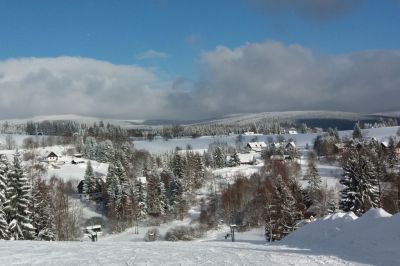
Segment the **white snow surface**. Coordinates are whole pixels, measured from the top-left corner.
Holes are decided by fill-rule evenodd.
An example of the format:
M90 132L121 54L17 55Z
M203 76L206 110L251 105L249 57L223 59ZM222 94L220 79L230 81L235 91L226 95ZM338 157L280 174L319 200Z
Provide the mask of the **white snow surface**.
M101 236L98 242L81 241L61 242L29 241L0 241L0 258L3 265L156 265L390 265L400 265L400 213L392 216L381 209L372 209L359 218L352 213L338 213L324 217L302 227L288 236L282 241L270 244L265 242L262 228L254 229L247 232L237 232L235 236L236 242L233 243L223 237L230 230L226 227L208 233L204 238L197 241L185 242L169 242L162 240L154 242L143 242L143 236L147 228L140 228L140 235L133 234L133 229L128 230L121 234ZM169 224L163 224L159 227L160 233L164 234L167 228L181 222L177 221Z
M285 238L280 244L285 244L292 247L298 247L310 249L316 252L320 252L333 254L345 259L375 265L400 265L400 213L391 215L382 209L371 209L359 218L354 213L341 213L330 215L306 225L300 228Z

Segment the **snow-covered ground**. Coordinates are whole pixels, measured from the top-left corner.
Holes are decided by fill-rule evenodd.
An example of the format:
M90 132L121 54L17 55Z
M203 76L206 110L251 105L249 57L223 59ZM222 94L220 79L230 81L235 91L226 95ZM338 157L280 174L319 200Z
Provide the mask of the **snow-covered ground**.
M132 229L120 234L100 237L98 242L79 241L67 242L21 241L0 241L0 256L3 265L156 265L390 265L400 265L400 214L392 216L381 209L372 209L358 219L353 213L345 214L341 213L328 216L304 226L288 236L283 241L270 244L264 241L262 228L235 234L236 243L222 237L227 232L227 228L212 232L201 240L188 242L170 242L162 240L154 242L143 242L143 236L146 228L140 228L140 235L134 235ZM160 229L161 235L165 232L167 225L161 225Z
M173 152L177 146L184 149L188 144L191 145L193 149L207 149L210 143L219 142L226 143L234 147L237 136L227 136L205 136L193 139L194 138L187 138L171 139L166 141L160 138L150 141L145 140L141 141L134 141L134 145L136 149L144 149L152 153L159 154L167 152ZM367 137L374 137L379 140L383 140L390 136L395 136L399 127L387 127L385 128L376 128L363 130L364 135ZM320 134L317 133L307 133L309 134L283 135L287 141L290 137L295 140L297 146L304 147L307 143L311 148L315 138ZM258 141L268 142L268 138L272 137L275 142L278 135L266 135L248 136L242 135L242 140L245 144L256 137ZM341 137L352 137L352 130L338 132Z

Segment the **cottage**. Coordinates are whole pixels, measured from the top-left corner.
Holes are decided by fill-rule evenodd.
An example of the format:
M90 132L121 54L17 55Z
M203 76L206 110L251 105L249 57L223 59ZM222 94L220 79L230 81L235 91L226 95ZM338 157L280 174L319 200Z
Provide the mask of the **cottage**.
M292 129L288 130L288 134L293 135L294 135L298 134L297 130L294 128L290 128Z
M82 197L85 198L95 200L101 200L103 196L103 192L102 192L104 185L105 187L105 182L103 179L103 177L97 177L96 179L95 177L96 185L96 190L89 194L86 194L84 191L84 186L85 180L81 180L78 185L77 187L77 191L81 199Z
M48 156L47 157L47 161L50 162L54 162L58 161L58 157L54 152L50 152Z
M287 143L285 147L287 149L295 149L296 148L296 144L292 141L291 141Z
M247 148L248 148L253 151L257 152L261 152L262 150L263 149L267 147L267 144L264 142L250 142L247 144Z
M389 142L387 141L382 141L381 144L382 149L384 150L388 149L389 145Z
M342 143L337 143L335 144L334 145L335 153L338 154L343 154L343 153L345 150L345 145Z

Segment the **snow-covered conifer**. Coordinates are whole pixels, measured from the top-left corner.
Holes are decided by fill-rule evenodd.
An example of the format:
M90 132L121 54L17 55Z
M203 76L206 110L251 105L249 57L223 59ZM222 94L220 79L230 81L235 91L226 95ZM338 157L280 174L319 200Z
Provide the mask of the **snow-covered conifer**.
M8 225L6 217L6 213L4 211L4 205L6 201L6 197L8 178L7 178L10 168L9 162L8 161L5 155L0 155L0 239L9 239L9 234Z
M352 211L359 216L366 212L372 207L378 207L380 203L379 190L379 185L374 167L374 166L364 151L353 150L345 161L343 167L344 173L340 182L345 187L341 192L341 199L339 203L340 209L346 212Z
M87 194L89 194L97 191L98 190L96 181L93 168L90 160L88 160L86 168L84 177L83 192Z
M32 224L31 215L29 208L31 188L22 167L20 162L19 153L17 152L14 156L13 164L8 176L7 200L5 203L5 209L7 216L11 238L16 239L34 239L34 228Z

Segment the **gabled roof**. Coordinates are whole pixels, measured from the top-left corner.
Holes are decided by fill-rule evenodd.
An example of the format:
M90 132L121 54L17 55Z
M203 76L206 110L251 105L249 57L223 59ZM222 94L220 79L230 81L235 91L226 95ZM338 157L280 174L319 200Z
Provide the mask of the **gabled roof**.
M262 148L268 147L267 146L265 142L249 142L247 145L251 148L253 149Z
M296 144L292 141L291 141L287 143L286 148L293 147L291 148L296 148Z
M58 157L54 152L50 152L48 156L46 157Z

